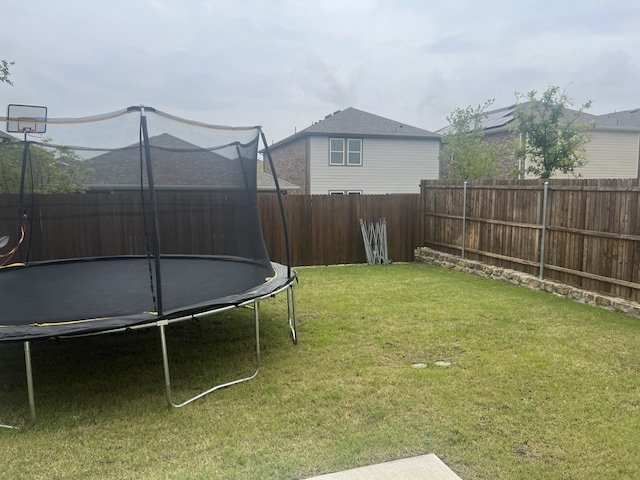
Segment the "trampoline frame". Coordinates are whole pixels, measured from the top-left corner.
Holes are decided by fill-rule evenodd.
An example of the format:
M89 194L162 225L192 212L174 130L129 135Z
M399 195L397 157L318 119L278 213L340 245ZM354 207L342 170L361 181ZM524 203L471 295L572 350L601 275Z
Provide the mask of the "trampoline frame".
M159 328L163 363L165 398L168 406L174 408L181 408L217 390L254 379L258 375L261 365L259 329L259 306L261 301L275 296L286 290L287 302L287 320L291 332L293 344L297 344L297 323L295 301L295 284L297 277L290 277L288 282L274 291L240 303L217 308L198 313L170 319L164 319L152 322L109 330L95 333L63 336L56 338L72 338L82 336L91 336L150 328L155 326ZM251 375L215 385L179 403L174 402L171 383L166 327L172 324L203 317L242 307L254 309L255 347L255 369ZM27 340L23 342L29 413L30 418L28 423L23 427L6 424L0 424L0 428L14 429L29 428L36 423L35 393L31 355L31 341Z

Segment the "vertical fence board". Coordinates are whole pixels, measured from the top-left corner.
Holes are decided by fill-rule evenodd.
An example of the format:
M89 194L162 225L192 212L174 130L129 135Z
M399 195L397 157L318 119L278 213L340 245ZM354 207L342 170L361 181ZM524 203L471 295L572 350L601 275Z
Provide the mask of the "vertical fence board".
M340 263L366 263L366 258L359 221L375 222L382 218L386 219L389 259L398 262L413 261L414 250L420 243L418 221L419 194L400 195L305 196L299 195L284 196L283 201L289 230L292 265L326 265ZM29 196L27 208L33 231L27 232L31 240L29 260L37 260L90 256L143 254L147 252L152 225L142 221L144 215L140 195L136 193L48 195ZM225 201L240 202L231 194L158 192L157 197L159 228L161 236L161 251L165 253L218 253L230 247L233 240L226 233L241 220L220 207L220 195L225 195ZM265 194L259 196L259 212L264 240L271 258L281 263L287 262L283 227L277 195ZM0 195L0 235L11 235L15 240L18 230L18 195Z
M547 203L547 226L545 242L545 278L587 289L636 300L640 299L639 265L640 261L640 222L638 214L640 189L637 179L615 180L550 180ZM534 274L539 272L543 195L543 183L538 180L512 181L468 182L467 205L468 218L465 245L467 258ZM461 254L462 240L455 225L462 225L462 200L454 194L462 189L462 182L422 180L421 185L421 221L425 228L420 235L424 245L450 253ZM437 197L448 200L443 203Z

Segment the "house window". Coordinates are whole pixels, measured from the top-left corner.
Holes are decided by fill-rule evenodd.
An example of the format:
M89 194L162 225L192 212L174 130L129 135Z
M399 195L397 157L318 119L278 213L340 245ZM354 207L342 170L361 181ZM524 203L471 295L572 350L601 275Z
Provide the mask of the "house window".
M330 138L330 165L344 165L344 139Z
M329 190L329 194L332 195L361 195L363 191L357 190L345 190L347 191L339 190Z
M352 165L362 165L362 139L352 139L330 138L330 154L329 161L330 165Z
M348 149L347 150L347 165L362 165L362 140L358 139L348 139L347 142Z

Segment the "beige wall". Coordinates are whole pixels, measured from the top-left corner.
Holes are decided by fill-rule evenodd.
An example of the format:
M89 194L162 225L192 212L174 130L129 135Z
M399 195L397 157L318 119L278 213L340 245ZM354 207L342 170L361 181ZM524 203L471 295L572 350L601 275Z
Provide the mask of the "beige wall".
M363 194L385 194L418 193L421 179L437 179L439 172L438 156L440 145L439 139L363 138L362 149L362 165L329 165L329 137L310 137L310 194L327 194L331 191L357 191Z
M638 174L638 162L639 140L640 136L638 132L612 131L602 131L596 130L591 133L591 140L586 146L588 163L577 170L581 178L636 178Z
M640 169L639 163L640 141L640 133L632 131L603 129L596 129L590 132L591 139L586 146L587 158L587 165L576 170L576 174L581 178L589 179L606 178L638 178ZM509 179L515 178L513 172L522 169L514 155L509 155L500 160L500 178ZM509 144L514 141L514 134L505 129L504 131L485 135L485 140L494 143ZM574 175L555 174L552 178L574 178ZM442 165L447 159L442 158L441 163L441 172L447 171L447 165ZM536 178L527 174L526 179Z

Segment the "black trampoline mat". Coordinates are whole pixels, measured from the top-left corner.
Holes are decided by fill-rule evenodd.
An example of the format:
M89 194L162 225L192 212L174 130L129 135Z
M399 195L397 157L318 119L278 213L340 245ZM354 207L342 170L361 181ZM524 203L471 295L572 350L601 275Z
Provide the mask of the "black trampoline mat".
M20 331L29 326L56 327L45 330L64 334L66 326L75 333L85 325L88 331L102 330L113 328L113 324L98 319L120 319L119 325L152 321L158 318L154 301L158 286L158 276L154 274L152 282L149 259L145 257L100 257L102 258L63 260L34 263L27 266L7 267L0 269L0 341L4 339L15 340L8 331L13 327ZM271 284L274 289L282 284L275 273L281 266L274 263L267 264L233 258L209 256L175 256L161 257L162 304L165 317L206 310L216 306L238 303L264 294L265 286Z

